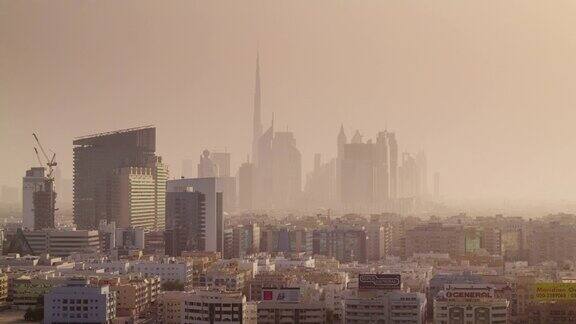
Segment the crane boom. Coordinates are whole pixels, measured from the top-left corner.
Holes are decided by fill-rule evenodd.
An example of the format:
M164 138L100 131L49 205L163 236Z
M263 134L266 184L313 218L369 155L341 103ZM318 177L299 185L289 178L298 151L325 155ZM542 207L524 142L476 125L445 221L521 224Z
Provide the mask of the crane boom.
M48 173L47 177L52 179L54 168L52 168L58 164L55 160L55 155L57 155L53 152L52 151L53 154L51 159L49 159L47 154L40 142L38 136L34 133L33 132L33 136L45 159L45 163L48 168ZM40 165L43 165L39 156L38 151L35 146L35 151Z
M44 166L43 165L40 158L39 153L36 147L34 147L35 154L40 167Z
M33 136L41 151L46 160L47 164L50 160L47 155L37 136L34 132L33 135Z

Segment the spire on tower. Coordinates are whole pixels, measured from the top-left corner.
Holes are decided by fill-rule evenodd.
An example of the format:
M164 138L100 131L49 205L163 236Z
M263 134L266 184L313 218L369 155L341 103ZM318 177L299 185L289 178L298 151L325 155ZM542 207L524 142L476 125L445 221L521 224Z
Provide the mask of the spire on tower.
M255 139L260 136L261 136L262 132L261 111L261 85L260 72L259 57L259 53L257 53L256 68L255 79L254 102L253 120L254 132Z
M253 130L252 153L253 159L256 160L258 159L258 141L262 134L261 109L261 86L260 73L259 56L259 52L257 51L256 65L255 80L254 97L253 118Z
M340 130L338 135L337 138L337 144L338 154L338 158L342 158L343 156L344 147L347 143L347 138L344 129L343 124L341 124Z
M342 144L346 144L347 140L344 129L343 125L342 123L340 129L337 139L338 137L338 143Z

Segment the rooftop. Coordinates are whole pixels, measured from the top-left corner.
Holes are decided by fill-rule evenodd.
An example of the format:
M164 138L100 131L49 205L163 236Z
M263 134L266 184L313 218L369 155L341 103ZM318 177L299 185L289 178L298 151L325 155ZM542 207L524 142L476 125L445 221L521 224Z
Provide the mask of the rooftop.
M121 134L135 131L153 128L156 127L153 125L146 125L148 126L143 126L125 129L113 131L111 131L99 133L77 137L74 139L77 140L92 138L112 135Z

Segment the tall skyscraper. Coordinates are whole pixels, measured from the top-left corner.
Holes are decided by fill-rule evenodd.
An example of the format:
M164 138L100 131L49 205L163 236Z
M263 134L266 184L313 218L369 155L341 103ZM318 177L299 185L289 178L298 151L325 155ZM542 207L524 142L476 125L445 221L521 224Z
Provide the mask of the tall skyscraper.
M34 230L55 228L55 212L56 198L57 194L54 191L54 183L53 179L47 178L44 183L42 190L36 191L33 196L34 214Z
M336 159L332 159L326 163L322 163L321 156L319 153L315 153L314 170L308 174L306 179L305 192L307 201L310 207L327 206L334 202L335 178L335 171Z
M419 151L416 156L416 164L418 169L419 181L419 185L418 192L419 196L428 196L428 180L427 159L425 151Z
M301 155L296 146L296 141L292 132L276 132L274 138L272 145L272 182L272 192L273 190L272 204L274 207L283 208L294 206L300 196L302 187L301 182L302 173L301 168Z
M256 204L255 208L269 207L272 197L273 177L272 179L273 165L272 144L274 133L274 126L273 123L271 125L258 140L258 158L255 162L254 183L254 201Z
M81 137L74 140L74 221L79 229L97 229L99 224L100 220L116 221L119 214L115 212L115 203L121 199L112 193L118 191L113 188L114 179L122 168L146 168L151 169L152 176L158 178L154 188L155 194L149 197L149 202L157 211L155 223L159 228L163 228L165 213L165 208L163 191L164 185L163 181L168 177L167 171L155 154L156 144L156 129L152 126L148 126L103 133Z
M336 169L340 195L340 201L346 210L362 210L374 212L393 211L398 209L398 199L406 197L419 197L421 189L425 187L420 176L420 171L425 170L426 160L424 155L419 156L421 163L417 165L413 157L406 153L403 157L403 163L401 167L398 166L398 147L395 134L387 131L379 132L375 141L371 140L364 141L361 135L357 130L350 143L346 143L346 137L342 128L337 140L338 150L337 165Z
M212 160L217 166L218 170L218 176L221 177L230 177L230 160L231 158L230 153L224 152L214 152L211 154Z
M419 196L420 181L420 177L419 170L416 160L411 154L404 152L402 155L402 164L399 170L399 188L400 198L413 198Z
M219 178L195 178L191 179L179 179L167 181L167 192L170 196L172 192L193 191L199 192L204 195L205 199L204 244L205 251L218 252L223 252L224 246L224 235L223 228L224 222L222 184Z
M398 146L395 135L394 133L388 133L389 160L389 167L390 189L390 197L393 199L398 198Z
M257 54L256 64L255 81L254 95L253 120L253 132L252 151L252 155L253 163L258 163L259 157L259 153L258 149L260 136L262 136L263 128L261 120L261 86L260 73L259 54Z
M343 124L342 123L337 137L337 149L336 164L335 187L334 189L336 197L336 200L338 204L342 202L342 163L344 158L344 154L345 146L347 143L347 137L344 130Z
M191 187L174 188L179 191L168 192L166 196L167 202L166 213L166 236L165 240L166 246L166 254L173 256L181 256L183 251L204 251L206 244L206 235L205 230L206 216L205 195L197 191L193 191Z
M254 189L254 164L247 161L240 166L238 174L239 192L239 206L241 210L252 210L254 202L253 203Z
M197 171L197 178L219 177L219 172L218 165L212 160L211 154L209 150L205 149L200 157L200 160L198 164Z
M354 209L362 207L368 207L372 205L374 201L374 161L373 156L374 146L371 142L363 143L361 136L357 131L351 143L344 145L344 153L341 166L341 184L342 202L346 208Z
M301 158L300 153L296 147L293 132L274 132L274 117L269 128L263 134L261 118L261 88L259 58L257 55L256 77L254 99L252 157L253 171L252 202L256 204L254 208L283 208L291 206L301 194Z
M46 176L44 167L34 167L26 171L26 175L23 179L23 193L22 202L23 228L32 229L54 228L54 217L56 193L54 191L54 181Z
M390 190L389 167L390 164L389 159L388 132L384 131L383 132L379 132L373 148L374 172L374 203L380 205L386 204L390 197Z
M35 167L26 171L25 177L23 177L22 204L23 228L34 229L34 192L42 190L44 184L45 178L45 168L41 167Z
M125 228L130 227L139 228L149 231L163 230L165 226L165 188L168 174L167 169L159 157L158 160L152 167L127 167L115 169L111 181L111 219L115 220L119 226Z
M234 210L237 206L237 199L236 178L230 176L230 153L212 153L208 150L204 150L198 165L198 178L217 178L222 191L224 200L223 205L224 210L229 212Z
M341 125L338 136L337 137L337 154L338 158L343 158L344 152L344 147L347 143L347 138L344 129L343 125Z
M255 181L255 194L254 201L257 205L256 208L283 208L290 207L299 197L301 193L301 155L296 146L296 142L293 133L289 132L274 132L273 122L269 129L260 137L258 146L259 156L258 163L256 164L254 177Z

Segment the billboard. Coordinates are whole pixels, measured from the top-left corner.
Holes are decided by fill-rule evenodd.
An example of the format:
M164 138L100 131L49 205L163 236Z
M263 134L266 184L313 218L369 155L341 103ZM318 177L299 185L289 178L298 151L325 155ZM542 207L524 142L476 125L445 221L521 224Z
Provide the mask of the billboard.
M300 298L300 288L297 287L293 288L262 288L262 300L265 301L292 302L298 302Z
M392 290L401 289L401 274L359 274L358 281L358 288L362 290Z
M477 299L494 298L494 286L487 284L446 284L444 286L443 297L450 299Z
M567 301L569 300L573 301L576 300L576 283L535 283L535 290L534 299L540 301L556 301L563 300Z

